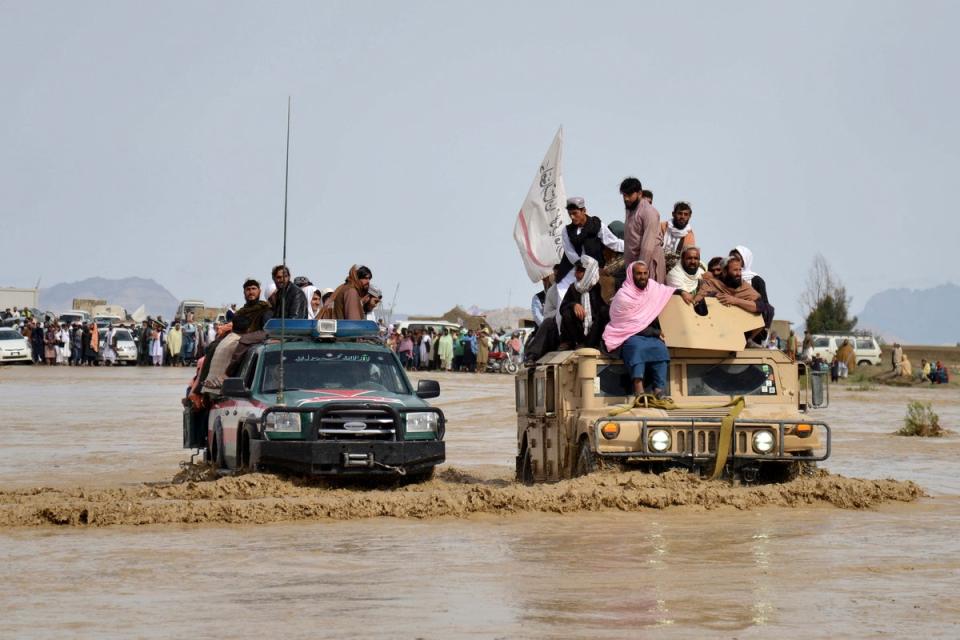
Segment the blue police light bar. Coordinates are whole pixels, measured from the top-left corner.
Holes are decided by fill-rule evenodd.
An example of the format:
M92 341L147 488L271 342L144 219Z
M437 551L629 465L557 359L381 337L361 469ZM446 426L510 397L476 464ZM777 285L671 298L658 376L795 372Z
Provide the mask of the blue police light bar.
M269 319L264 328L265 332L272 338L279 338L281 334L291 337L332 338L345 338L378 337L380 328L376 322L367 320L335 320L279 319Z

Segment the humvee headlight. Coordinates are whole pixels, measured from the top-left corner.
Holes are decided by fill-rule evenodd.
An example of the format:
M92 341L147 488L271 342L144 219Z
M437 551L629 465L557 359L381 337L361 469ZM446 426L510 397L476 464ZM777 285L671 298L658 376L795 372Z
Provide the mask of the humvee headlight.
M764 430L753 433L753 448L756 453L764 454L769 452L773 449L775 441L773 433L771 431Z
M268 413L265 422L265 430L275 432L297 432L301 430L301 425L300 414L287 412L278 412L274 413Z
M406 414L406 431L410 433L419 433L436 432L438 423L438 414L431 412L411 412Z
M649 448L656 452L663 452L669 450L671 443L671 436L669 432L665 430L659 429L651 432L648 439Z
M601 428L601 433L603 437L609 440L615 439L619 435L620 431L620 425L614 422L606 422Z

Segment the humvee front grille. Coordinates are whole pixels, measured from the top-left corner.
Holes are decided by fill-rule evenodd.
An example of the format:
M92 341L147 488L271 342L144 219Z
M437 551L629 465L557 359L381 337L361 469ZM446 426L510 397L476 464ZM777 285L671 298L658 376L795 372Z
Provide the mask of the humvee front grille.
M377 409L362 408L358 409L343 409L331 411L319 417L319 424L317 430L318 439L325 440L353 440L358 439L391 440L395 439L397 425L393 416L390 412Z

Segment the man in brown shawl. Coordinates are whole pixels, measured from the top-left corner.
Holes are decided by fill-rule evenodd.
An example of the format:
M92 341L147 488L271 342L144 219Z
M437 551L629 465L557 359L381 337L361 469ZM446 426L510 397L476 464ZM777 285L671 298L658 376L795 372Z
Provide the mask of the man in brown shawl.
M736 306L748 312L761 315L771 311L768 304L763 301L759 293L749 284L743 280L742 275L743 262L735 256L730 256L724 262L722 275L719 279L708 273L703 276L699 290L693 299L694 306L699 305L705 297L714 297L722 304L726 306ZM746 333L747 339L752 339L763 329L758 329Z
M365 266L355 264L350 270L348 275L343 284L336 289L322 312L322 318L329 319L356 320L363 320L366 315L363 306L363 297L367 295L372 275L371 270Z
M634 177L628 177L621 182L620 191L625 207L624 242L624 264L630 264L636 261L641 261L648 265L650 279L660 283L665 282L665 261L660 228L660 214L646 199L641 198L642 186L641 181Z
M248 319L247 328L246 332L254 332L261 331L264 325L272 316L271 306L268 302L260 300L261 292L260 282L252 278L248 278L243 285L243 293L245 300L244 306L234 312L234 320L238 317L244 317Z

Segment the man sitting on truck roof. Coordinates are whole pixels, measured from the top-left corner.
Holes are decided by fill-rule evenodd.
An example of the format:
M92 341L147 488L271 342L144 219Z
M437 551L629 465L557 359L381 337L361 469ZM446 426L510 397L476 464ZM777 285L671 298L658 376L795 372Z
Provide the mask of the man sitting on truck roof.
M613 299L610 308L610 321L603 333L603 340L609 352L621 349L623 361L630 371L636 396L643 395L646 388L650 388L655 396L661 397L665 392L667 368L669 363L669 353L665 344L658 320L659 315L673 294L675 288L657 283L651 278L647 264L642 261L635 261L628 268L628 277Z
M762 315L766 321L769 316L772 321L773 307L766 303L755 289L742 278L743 263L738 257L731 255L723 262L723 273L720 278L716 278L711 275L705 275L702 281L698 293L693 297L696 305L706 297L714 297L722 304L726 306L736 306L750 313ZM756 338L762 329L750 332L749 338Z
M600 266L591 256L585 255L574 265L575 281L565 295L560 307L561 322L560 327L561 339L560 350L571 349L582 347L598 347L603 330L608 318L608 310L602 298L599 282Z
M272 270L271 275L277 291L273 294L272 304L274 317L292 319L307 319L307 301L301 289L291 282L289 269L284 265L277 265Z
M666 284L677 288L680 295L686 303L692 304L694 295L699 287L702 278L705 272L704 268L700 261L700 249L695 246L688 246L683 248L680 261L667 273Z
M260 300L261 290L259 281L249 277L243 284L243 293L245 300L244 306L235 311L233 318L234 325L238 317L243 317L248 320L245 331L237 331L236 325L232 329L238 333L243 333L261 331L267 320L273 317L271 306L268 302Z

